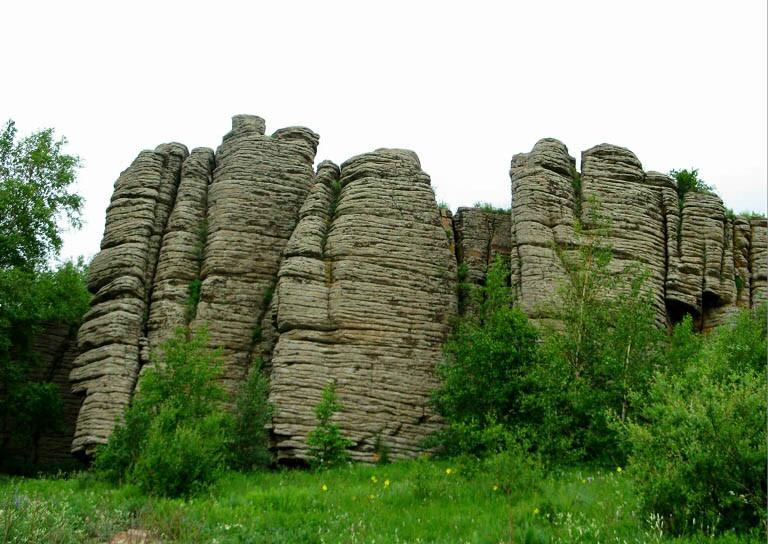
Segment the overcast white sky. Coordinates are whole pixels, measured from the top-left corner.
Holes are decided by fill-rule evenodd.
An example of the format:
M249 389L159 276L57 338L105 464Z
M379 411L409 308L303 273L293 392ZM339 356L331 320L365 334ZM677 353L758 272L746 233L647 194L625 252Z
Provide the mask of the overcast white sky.
M766 0L697 1L636 1L420 2L412 1L348 2L158 2L4 1L0 7L0 44L3 54L0 88L0 122L13 117L22 133L50 126L69 139L68 150L84 158L78 189L86 198L84 230L67 236L63 256L92 255L98 250L105 212L115 179L140 151L166 141L216 148L236 113L254 113L266 118L268 132L287 125L305 125L322 135L317 158L339 161L378 147L406 147L417 151L440 199L455 207L484 200L505 207L510 201L508 170L512 154L528 151L541 137L558 137L578 159L582 150L606 141L634 150L646 170L699 167L701 177L715 186L729 208L766 211Z

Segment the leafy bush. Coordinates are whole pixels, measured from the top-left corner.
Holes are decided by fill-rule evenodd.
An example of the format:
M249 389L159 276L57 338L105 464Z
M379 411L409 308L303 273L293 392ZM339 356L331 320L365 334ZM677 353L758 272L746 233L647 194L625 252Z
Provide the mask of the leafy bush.
M656 374L648 399L635 420L625 426L632 447L631 466L646 511L661 515L668 530L678 534L704 529L708 531L742 530L766 524L766 434L765 415L768 408L768 385L766 381L766 310L764 306L756 310L743 312L733 325L721 327L705 340L699 352L691 355L685 369Z
M308 435L307 442L309 446L309 460L312 467L323 469L333 467L348 461L349 457L346 449L353 445L353 441L344 438L337 424L331 422L332 415L341 410L342 406L337 399L335 382L329 382L323 389L321 402L315 407L315 414L319 425Z
M271 420L273 410L268 401L268 381L262 369L262 359L257 359L253 364L247 379L242 385L236 400L233 450L235 457L234 462L237 467L244 470L251 470L258 467L266 466L272 463L272 455L269 449L268 433L266 427Z
M227 466L229 458L231 416L223 411L213 411L193 419L183 415L184 408L171 404L164 404L152 420L140 453L128 473L128 481L135 484L146 494L175 497L189 495L205 488L216 480Z
M207 331L201 330L188 339L184 329L178 329L174 337L164 344L155 365L146 372L122 423L117 425L108 443L96 453L95 467L111 480L135 483L145 492L161 495L176 496L189 494L210 483L219 471L226 467L230 455L233 421L231 416L223 410L224 391L216 380L222 371L218 353L206 349Z
M497 432L510 425L523 421L528 417L520 401L531 385L528 378L530 369L538 363L537 333L524 314L513 306L507 281L507 267L502 259L498 259L489 267L485 286L477 288L479 303L477 311L462 317L444 348L445 360L438 367L438 374L442 381L441 387L434 392L432 400L436 410L447 420L448 425L437 433L428 443L433 446L439 446L446 454L471 453L477 454L496 450Z
M531 378L536 387L524 402L527 410L541 419L529 428L529 436L536 449L553 458L564 460L591 460L612 465L623 462L627 454L620 436L611 423L615 416L624 421L632 411L631 395L635 393L642 398L653 371L660 363L663 334L656 322L656 316L650 293L644 287L645 274L633 269L617 273L609 268L613 253L604 243L603 226L583 235L579 249L570 256L560 253L567 276L551 314L559 323L543 332L541 363L532 368ZM600 225L599 218L592 222Z
M669 175L677 181L677 191L682 205L682 200L688 192L703 193L712 193L715 189L709 185L698 177L698 169L693 168L690 170L685 169L679 170L670 170Z
M37 382L42 374L37 353L33 350L35 339L48 325L57 324L76 326L88 307L90 296L85 285L85 266L81 263L67 262L52 272L18 268L0 269L0 434L6 437L0 448L0 464L8 468L11 463L18 469L36 469L38 442L45 433L58 431L62 423L62 404L57 387L52 384ZM26 460L13 458L10 449L32 452L31 458Z

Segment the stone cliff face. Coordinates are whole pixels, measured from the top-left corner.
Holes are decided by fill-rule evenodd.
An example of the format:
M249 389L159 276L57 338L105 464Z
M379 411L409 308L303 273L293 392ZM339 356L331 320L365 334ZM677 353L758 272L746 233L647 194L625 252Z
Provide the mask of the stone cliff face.
M273 435L280 458L304 458L307 433L316 425L313 410L326 383L333 380L345 409L338 417L343 430L354 442L353 457L368 459L377 439L388 445L396 458L415 454L423 437L436 428L437 420L428 407L429 392L436 386L434 370L456 309L456 261L428 179L413 151L383 149L348 160L341 168L327 161L312 170L319 137L307 128L291 127L266 136L264 120L254 116L237 116L217 152L202 147L189 153L181 144L166 144L142 153L118 179L107 219L102 250L93 260L89 286L95 297L78 335L80 352L70 376L75 390L84 396L72 445L73 451L89 454L95 446L106 441L158 346L178 327L208 328L211 347L222 347L224 367L223 383L233 395L257 358L262 360L271 380L270 398L274 405Z
M603 143L582 153L581 173L576 171L574 161L563 144L551 138L538 142L530 153L514 156L510 173L512 182L512 280L521 306L531 317L544 319L565 272L557 253L571 250L579 244L575 226L579 220L585 233L597 228L608 229L607 242L613 251L611 270L617 273L631 266L649 272L645 286L652 293L660 324L672 324L687 314L693 315L700 329L707 330L721 324L740 307L749 307L766 298L766 219L728 219L721 198L711 194L688 193L680 200L674 180L663 174L644 171L640 162L630 150Z
M88 454L107 439L152 361L151 354L179 327L208 328L210 347L222 347L225 369L222 382L232 394L257 362L269 375L273 443L281 460L306 458L306 436L316 424L313 412L324 386L333 380L344 408L336 417L356 460L370 460L377 441L388 446L394 458L416 455L422 439L440 424L427 399L437 384L434 370L457 309L457 267L466 271L465 282L483 284L488 266L498 256L509 262L513 289L520 307L539 324L550 319L555 292L564 278L563 256L578 248L580 233L607 226L613 271L636 265L646 270L660 324L671 324L690 312L704 331L722 323L739 308L754 306L768 294L768 225L765 219L728 219L721 200L712 194L687 194L681 201L674 181L661 173L645 172L636 156L624 148L603 144L583 152L580 172L564 144L551 138L539 141L529 153L514 155L511 165L512 213L488 208L460 208L455 214L438 208L429 180L414 152L384 148L352 158L339 166L326 160L313 169L319 136L303 127L282 128L267 137L263 119L240 114L216 151L170 143L141 153L116 181L101 248L90 268L89 288L95 297L71 349L53 374L64 376L71 366L73 451Z
M455 290L456 264L443 228L428 176L421 169L415 153L401 150L381 149L346 161L339 169L329 162L320 164L317 181L301 212L301 219L289 243L280 269L276 295L277 341L271 363L271 400L275 408L273 432L280 457L302 457L306 452L306 436L316 425L313 410L326 383L334 380L344 409L337 417L342 430L354 443L352 457L369 461L377 439L389 447L394 458L415 455L425 434L436 429L437 420L426 405L430 392L437 384L433 371L456 309Z

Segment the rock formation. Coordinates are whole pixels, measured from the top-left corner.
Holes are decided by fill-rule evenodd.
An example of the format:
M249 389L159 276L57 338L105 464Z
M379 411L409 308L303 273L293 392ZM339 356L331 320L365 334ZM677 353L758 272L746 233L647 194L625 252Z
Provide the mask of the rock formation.
M575 169L575 159L569 155L566 146L552 138L538 141L530 153L514 155L511 164L510 173L512 185L511 238L511 272L513 289L521 309L534 320L545 320L549 319L557 287L565 280L565 273L559 252L568 250L574 240L574 227L579 214L581 200L578 188L578 174Z
M159 347L179 327L208 328L210 346L222 348L224 363L223 383L233 395L249 371L258 367L268 373L274 413L270 431L279 459L305 459L307 434L316 426L313 410L326 383L334 381L344 410L336 416L354 459L371 460L377 443L386 445L394 458L416 455L424 437L439 426L440 420L429 409L429 393L438 385L434 370L458 307L457 274L460 266L463 281L482 286L490 263L499 255L508 262L517 303L538 324L550 321L558 287L565 278L565 263L586 236L604 230L613 253L611 270L617 273L630 266L646 271L659 323L669 325L691 313L702 331L724 323L737 309L751 307L768 297L768 224L765 219L731 218L716 195L689 193L680 198L675 181L663 174L644 171L639 159L627 149L603 143L583 152L580 172L564 144L551 138L538 141L530 152L514 155L511 164L511 211L481 208L438 209L428 176L411 150L381 149L352 158L339 167L328 160L313 168L319 136L307 128L291 127L266 135L264 119L240 114L216 151L173 143L142 152L116 182L100 252L91 263L89 285L94 297L77 335L77 346L65 344L66 333L51 330L40 338L40 353L54 353L48 376L63 386L68 369L74 394L66 397L73 433L50 438L48 448L60 452L71 441L72 451L88 454L108 438Z
M160 145L153 151L143 151L119 177L108 209L101 249L90 264L88 287L93 294L91 309L86 314L78 334L79 356L75 359L70 377L75 391L85 395L77 421L73 442L73 451L90 451L95 445L105 442L113 429L116 419L122 415L131 398L140 367L142 346L146 344L147 323L156 267L162 239L175 198L182 165L188 154L186 147L176 143Z
M427 175L421 171L417 156L409 151L382 149L350 159L339 168L328 162L320 164L317 181L301 211L301 219L286 249L276 291L278 339L271 362L271 401L275 407L274 430L279 457L303 457L306 452L306 436L316 425L313 410L326 383L334 380L344 409L337 419L345 436L353 440L352 457L370 461L377 440L388 446L394 458L416 455L426 434L436 429L437 419L426 406L430 393L437 385L434 370L456 309L455 290L456 266Z
M95 297L78 335L81 353L71 374L75 390L84 394L72 448L87 453L107 439L155 351L179 327L208 328L210 346L223 348L225 386L233 395L256 359L262 359L271 379L271 399L275 408L273 432L281 458L304 457L306 433L315 426L313 409L325 384L333 379L346 410L340 417L343 430L354 440L353 455L364 460L378 440L389 446L395 458L414 454L437 420L428 408L429 392L436 386L434 371L456 307L456 261L428 178L414 153L402 150L380 150L349 160L340 169L328 161L312 170L319 137L307 128L291 127L265 137L265 122L256 116L237 116L217 152L202 148L188 152L180 144L167 144L141 154L119 178L108 213L102 250L93 261L89 286Z
M689 192L680 199L675 181L664 174L643 171L641 163L630 150L603 143L582 153L581 174L576 171L574 161L563 144L552 139L538 141L530 153L515 156L512 161L512 281L521 307L532 317L546 319L546 307L552 307L558 285L564 280L561 255L578 247L577 220L584 234L599 228L607 231L606 242L612 249L611 271L616 273L631 268L648 273L645 286L652 294L660 324L672 324L687 314L695 316L699 329L708 330L721 324L740 307L750 307L766 297L766 219L728 218L721 199L714 194Z
M77 328L57 323L43 323L33 340L32 350L37 356L28 378L31 382L40 382L51 383L55 385L62 401L62 413L61 428L44 433L40 436L37 446L37 453L26 440L22 441L13 436L14 421L10 421L11 434L7 435L0 431L0 442L11 460L22 460L32 466L52 468L58 466L71 466L72 462L70 451L75 424L82 402L80 395L73 393L69 379L73 361L77 354L77 344L76 340ZM0 399L6 393L0 390Z

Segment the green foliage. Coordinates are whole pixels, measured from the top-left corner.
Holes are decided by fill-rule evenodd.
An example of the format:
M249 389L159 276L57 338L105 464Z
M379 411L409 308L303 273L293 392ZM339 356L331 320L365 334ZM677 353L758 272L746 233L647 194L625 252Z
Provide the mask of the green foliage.
M571 166L571 181L575 199L575 214L576 218L580 218L582 210L582 184L581 175L579 171L574 167L576 166Z
M158 495L177 496L190 494L214 481L218 473L227 466L232 440L233 418L223 410L224 390L216 381L221 371L219 354L206 348L207 332L201 329L188 340L185 329L178 329L175 336L163 345L154 365L146 371L131 404L126 412L124 422L117 425L108 443L96 453L95 468L112 481L127 481L136 484L145 492Z
M685 195L690 192L701 193L712 193L714 190L713 186L709 185L698 177L698 169L693 168L690 170L685 169L679 170L670 170L669 175L677 181L677 190L680 201L682 207L682 202Z
M490 203L486 202L479 201L474 203L473 207L478 208L486 212L504 214L511 213L511 208L505 208L497 207Z
M439 209L448 210L450 211L450 207L448 203L444 201L439 201L438 203L438 207Z
M197 278L190 282L188 290L189 294L186 302L185 317L185 323L190 324L196 314L200 298L201 286L201 280Z
M485 287L477 287L481 300L477 312L461 318L444 349L445 361L437 367L443 385L433 394L433 404L449 424L437 433L430 444L440 446L445 453L480 453L494 449L494 439L482 437L487 432L525 420L528 416L521 402L522 395L530 386L528 374L538 360L536 331L521 311L513 307L507 280L508 275L504 261L498 258L489 268Z
M40 439L46 432L57 432L61 430L63 425L63 403L57 386L53 383L33 382L28 382L12 392L10 403L14 407L13 416L13 423L17 434L26 435L31 443L32 447L32 455L31 463L34 467L38 464L39 444Z
M273 298L275 289L275 285L269 285L265 290L263 296L262 303L265 310L270 304Z
M685 367L656 374L647 400L635 419L625 426L632 448L631 466L645 510L661 515L668 530L677 533L688 533L703 529L709 532L731 530L744 531L753 527L766 527L766 434L765 415L768 408L768 385L766 381L766 310L765 306L752 311L744 311L733 324L720 328L702 341L698 351L686 346L688 363Z
M11 437L20 449L33 452L28 462L34 465L37 461L37 447L40 437L47 432L59 430L62 419L61 401L56 386L37 382L44 378L39 367L38 355L33 350L35 338L49 324L77 325L88 307L90 296L85 285L86 270L84 264L68 262L53 271L41 271L18 268L0 269L0 392L7 392L0 395L0 430L4 431L6 438L0 446L0 458L5 462L12 462L8 450L11 446Z
M247 378L243 383L236 399L233 449L235 456L235 466L240 469L249 470L270 465L274 459L269 449L269 438L266 426L271 420L273 409L268 400L268 381L262 369L263 364L261 359L255 359Z
M334 382L329 382L323 389L321 402L315 407L315 415L318 421L317 427L308 434L307 442L309 449L309 456L311 467L323 469L339 465L347 461L349 457L346 449L355 443L343 437L337 424L333 423L331 419L334 414L342 409L342 405L338 401L336 393L336 386Z
M703 533L674 539L660 531L662 520L641 511L629 473L583 468L564 469L548 474L528 470L529 456L512 453L481 460L426 460L396 462L385 466L360 464L319 472L287 470L252 473L229 473L206 492L187 501L157 497L146 499L132 485L116 488L82 474L68 478L23 479L0 477L0 542L76 544L120 541L116 534L133 527L150 533L147 540L179 543L256 542L279 544L335 542L392 544L425 542L589 544L599 543L663 544L763 544L766 538L759 530L711 537Z
M629 268L619 273L610 270L612 252L604 243L602 228L583 234L580 248L572 255L560 254L567 275L552 314L560 325L545 330L542 346L542 362L532 369L531 379L536 383L535 393L528 396L526 403L529 412L540 415L540 423L531 427L532 441L541 451L554 458L591 460L611 464L622 463L626 455L621 438L611 424L614 417L624 422L633 409L630 399L632 392L642 396L652 373L659 364L663 342L663 333L657 325L651 295L644 287L645 274Z
M140 454L127 474L128 481L137 485L142 492L152 495L176 497L185 496L201 491L217 480L227 466L230 442L228 428L231 424L230 415L222 411L214 411L191 420L183 413L184 408L165 403L152 420Z
M743 211L736 214L737 217L742 218L747 220L764 219L766 218L766 214L761 212L753 211Z
M762 219L766 219L766 214L764 213L753 211L744 211L736 213L733 209L729 208L725 208L725 217L730 220L741 219L748 221Z
M0 133L0 268L19 267L27 269L40 268L44 266L48 258L57 254L62 244L57 220L63 216L76 228L80 225L79 216L83 201L82 197L69 191L74 182L76 170L80 165L80 158L62 152L67 139L54 140L53 129L45 129L18 140L14 121L8 120Z
M374 444L374 448L375 460L378 464L385 465L390 463L390 448L388 444L383 440L381 433L377 433Z

